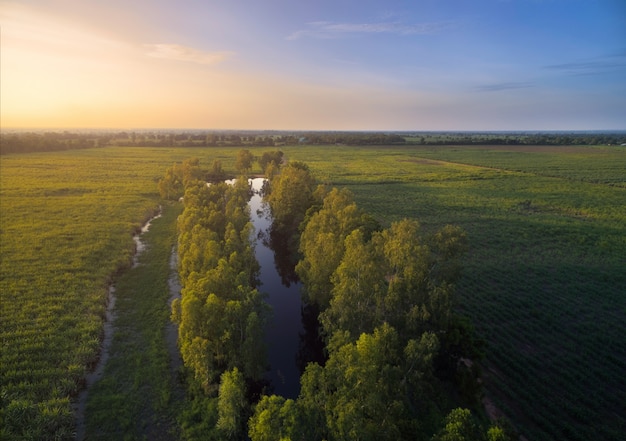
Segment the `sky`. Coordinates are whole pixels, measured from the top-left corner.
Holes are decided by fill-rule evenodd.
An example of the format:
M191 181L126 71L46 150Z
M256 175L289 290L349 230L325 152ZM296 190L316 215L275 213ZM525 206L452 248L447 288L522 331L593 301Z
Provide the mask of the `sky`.
M626 130L626 0L115 0L0 0L0 128L246 129L255 130L477 130Z

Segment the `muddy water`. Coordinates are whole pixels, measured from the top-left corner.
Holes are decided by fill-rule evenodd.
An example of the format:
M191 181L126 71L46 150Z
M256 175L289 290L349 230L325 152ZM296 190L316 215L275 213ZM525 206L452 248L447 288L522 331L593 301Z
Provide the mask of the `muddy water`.
M142 227L138 233L133 236L133 239L135 243L135 252L133 256L133 268L137 266L138 264L139 257L145 249L146 247L145 243L142 241L141 236L149 230L152 221L161 217L161 211L159 213L147 221Z
M272 320L266 333L266 341L270 366L268 377L273 387L273 392L288 398L296 398L299 392L300 384L300 371L297 364L297 357L300 346L300 335L303 331L301 316L301 305L300 284L296 283L284 284L282 278L276 268L274 251L266 244L269 237L269 231L272 221L269 211L263 202L260 192L264 179L257 178L250 180L254 193L249 203L251 214L251 218L255 228L255 234L258 239L255 249L256 258L261 267L260 276L261 283L259 290L268 294L267 302L272 306L273 312Z
M81 441L85 439L85 414L87 401L89 390L102 376L107 362L109 358L111 344L115 328L115 321L116 317L115 308L116 299L115 292L115 285L110 285L108 292L107 306L105 314L105 321L103 327L103 337L98 360L94 369L85 376L85 383L83 388L79 394L76 401L72 404L76 420L76 440ZM160 217L161 212L149 219L133 237L135 244L135 252L132 259L132 267L134 268L139 264L138 259L140 255L145 249L146 245L141 239L142 235L149 230L152 221Z

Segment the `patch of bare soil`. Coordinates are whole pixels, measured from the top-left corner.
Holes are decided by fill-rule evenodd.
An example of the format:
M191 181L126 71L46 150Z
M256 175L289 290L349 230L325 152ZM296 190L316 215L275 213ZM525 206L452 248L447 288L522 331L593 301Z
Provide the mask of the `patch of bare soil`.
M398 162L407 162L425 165L441 165L445 163L444 161L440 161L427 159L423 158L417 158L413 159L406 159L398 160Z
M591 147L583 146L534 145L482 145L480 146L471 146L474 148L479 148L482 150L492 150L516 152L537 153L588 153L598 151Z
M511 418L513 415L517 421L526 421L526 419L516 403L505 397L500 393L492 388L490 390L489 386L493 377L503 378L502 373L493 367L489 367L484 369L482 379L485 385L485 394L481 401L484 407L486 413L491 422L495 422L500 419L508 420L512 423ZM503 402L508 409L510 409L513 414L514 415L506 414L496 406L492 399L492 397L497 400ZM529 441L523 435L519 434L519 441Z

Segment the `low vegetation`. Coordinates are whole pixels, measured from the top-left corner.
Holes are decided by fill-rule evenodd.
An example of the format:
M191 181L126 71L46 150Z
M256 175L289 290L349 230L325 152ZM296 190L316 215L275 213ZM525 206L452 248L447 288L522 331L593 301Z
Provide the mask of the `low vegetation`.
M626 421L624 404L626 361L626 315L626 299L623 295L626 278L623 268L626 257L626 202L624 168L626 153L623 147L484 147L464 147L360 148L342 147L334 149L331 162L322 149L284 149L288 157L307 160L319 178L351 189L358 204L386 225L405 217L418 219L425 231L432 231L449 222L466 230L470 252L462 259L463 273L457 288L461 310L469 316L487 345L483 373L488 398L501 413L511 418L519 431L529 439L620 439Z
M430 235L450 223L465 230L469 250L461 259L462 273L457 283L458 311L470 317L478 335L486 341L482 373L490 411L508 416L519 433L530 439L621 439L625 424L626 306L623 294L626 228L624 167L626 156L623 147L441 146L321 147L303 145L281 146L286 161L305 161L316 181L350 189L359 208L387 228L404 218L418 219L422 233ZM128 267L133 249L132 234L159 205L158 182L167 168L195 156L217 174L235 170L237 148L106 148L3 156L0 165L0 183L2 259L0 272L2 352L0 364L2 439L71 439L74 430L71 403L81 385L81 379L97 358L108 287L119 270ZM188 424L203 413L217 416L207 424L214 428L219 419L219 401L194 401L186 411ZM475 429L463 411L449 413L438 436L445 440L445 427ZM267 410L266 416L294 404L271 397L261 400L259 411ZM391 330L379 329L362 347L395 338ZM347 357L360 357L357 342L341 351ZM231 368L227 383L238 386L238 374ZM257 158L268 149L248 147ZM229 393L235 406L239 395ZM341 367L339 359L330 366Z
M0 438L10 440L74 439L74 418L72 403L83 385L85 374L98 360L109 287L120 273L130 267L134 249L133 234L158 208L160 200L156 184L167 166L180 159L177 152L166 149L149 149L133 150L109 148L5 156L0 162L0 214L2 259L0 269L0 339L2 346L0 353ZM227 164L232 153L222 152ZM219 151L213 151L214 158L221 158Z
M132 268L125 271L115 279L115 306L114 333L102 375L88 391L85 415L85 440L143 439L178 440L177 409L185 396L169 357L174 336L166 335L170 320L169 302L171 295L169 287L170 278L175 276L175 268L171 268L172 251L176 241L176 219L181 211L180 205L164 203L159 217L151 221L149 230L140 236L145 247Z

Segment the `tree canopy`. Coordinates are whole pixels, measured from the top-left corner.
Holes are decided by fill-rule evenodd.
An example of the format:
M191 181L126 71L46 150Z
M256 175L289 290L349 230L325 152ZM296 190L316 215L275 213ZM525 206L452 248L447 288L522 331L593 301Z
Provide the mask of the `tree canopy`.
M260 386L266 368L263 337L270 310L256 287L259 267L255 259L247 203L250 193L246 178L237 180L232 186L221 183L207 185L196 177L199 164L191 160L170 171L172 185L183 185L185 210L179 219L179 268L182 284L182 298L172 304L172 317L179 325L179 342L182 358L196 389L215 403L215 415L200 418L215 423L210 436L242 439L247 435L253 440L377 440L381 439L484 440L510 439L497 425L485 431L469 410L455 407L463 393L475 400L479 389L475 371L460 360L481 357L480 342L474 337L471 324L455 312L455 284L461 271L460 260L467 248L466 234L458 227L447 226L431 234L423 233L417 220L405 219L384 228L359 208L348 190L319 186L305 163L292 162L280 167L277 153L264 156L268 170L275 168L266 194L276 226L296 238L301 256L295 268L303 284L303 298L318 309L327 358L322 362L309 362L302 375L300 396L294 400L270 394Z

